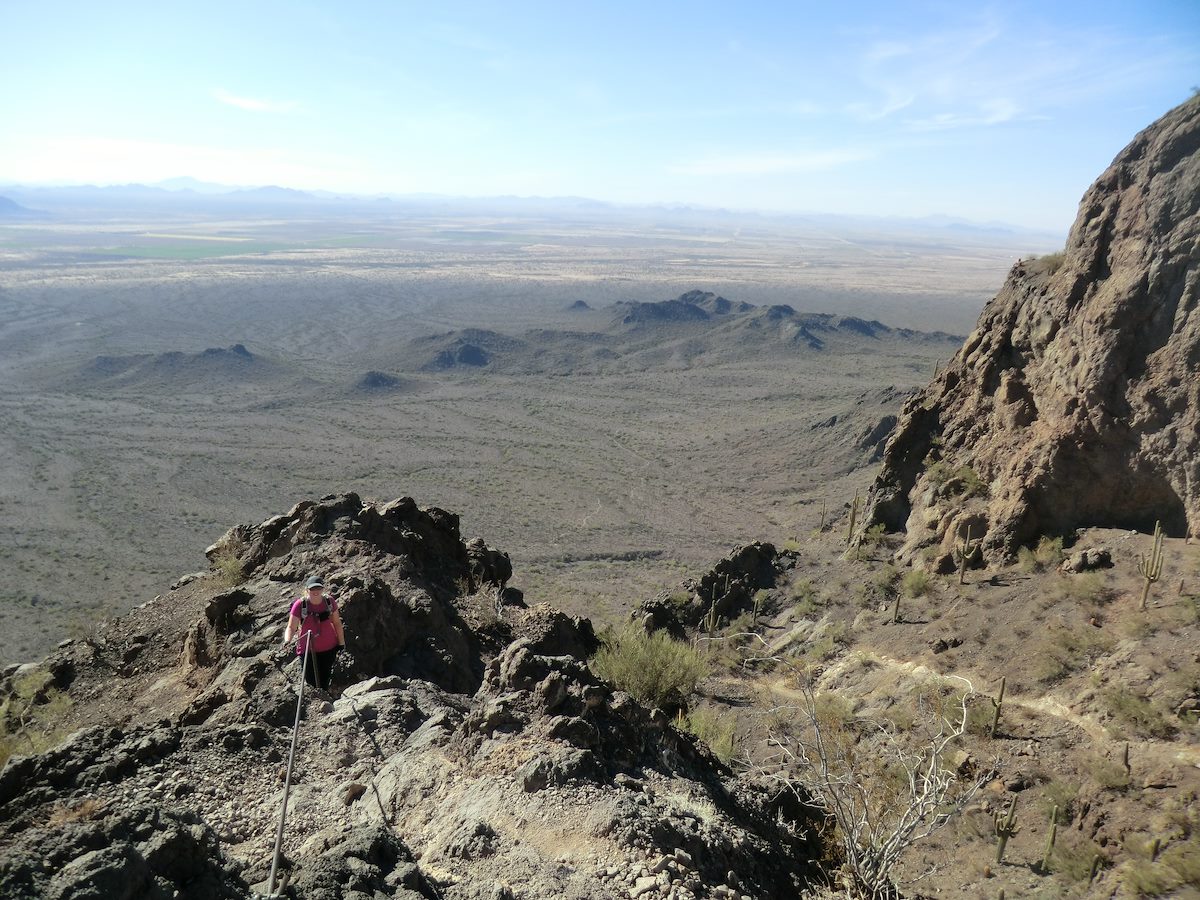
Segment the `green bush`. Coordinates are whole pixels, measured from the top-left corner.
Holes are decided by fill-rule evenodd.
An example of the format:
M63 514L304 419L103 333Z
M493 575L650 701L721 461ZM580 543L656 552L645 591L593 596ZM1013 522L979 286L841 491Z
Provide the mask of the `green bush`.
M695 692L698 683L707 673L708 666L703 656L691 645L674 639L661 630L649 634L637 626L629 626L607 640L589 662L594 672L643 703L655 707L677 706Z
M1058 565L1063 559L1062 537L1056 537L1042 536L1035 548L1022 547L1018 553L1018 564L1022 571L1029 572L1039 572Z
M905 596L912 598L920 597L928 593L933 579L924 569L910 569L901 579L901 589Z
M0 769L12 755L41 753L57 745L67 734L61 723L73 705L70 697L52 684L50 674L43 670L36 670L13 679L9 695L0 704Z
M736 716L731 710L719 710L708 706L695 709L681 717L680 723L683 729L694 735L708 745L714 754L727 765L733 757L736 744Z
M245 572L236 552L229 548L225 548L215 554L212 562L218 582L224 586L230 588L235 587L245 581Z

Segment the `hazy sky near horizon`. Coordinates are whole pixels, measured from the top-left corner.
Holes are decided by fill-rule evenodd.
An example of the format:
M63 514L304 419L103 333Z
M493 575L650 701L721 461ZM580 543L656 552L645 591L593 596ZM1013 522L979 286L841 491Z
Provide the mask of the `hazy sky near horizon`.
M2 2L6 49L0 60L0 183L148 183L183 175L225 183L375 193L574 195L630 203L674 202L755 209L911 216L939 213L1066 231L1083 191L1135 133L1200 87L1200 1L1173 0L974 3L950 2L551 3L263 2Z

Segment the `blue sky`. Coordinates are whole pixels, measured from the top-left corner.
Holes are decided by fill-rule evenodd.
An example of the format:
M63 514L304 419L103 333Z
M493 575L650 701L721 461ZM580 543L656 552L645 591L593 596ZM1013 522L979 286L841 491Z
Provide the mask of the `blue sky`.
M1084 189L1136 132L1200 87L1200 1L1029 3L627 3L271 3L1 2L6 38L0 69L0 183L152 182L181 174L219 182L375 193L574 195L631 203L675 202L756 209L912 216L940 213L1066 230Z

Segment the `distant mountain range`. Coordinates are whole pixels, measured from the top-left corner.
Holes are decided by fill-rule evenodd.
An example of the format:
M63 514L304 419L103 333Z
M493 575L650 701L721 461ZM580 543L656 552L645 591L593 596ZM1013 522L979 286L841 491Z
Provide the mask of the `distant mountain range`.
M35 217L41 215L38 211L30 209L19 204L13 200L5 196L0 196L0 218L18 218Z
M728 226L810 225L867 230L945 232L986 235L1044 235L1048 233L1002 222L978 222L942 215L913 218L778 213L674 204L624 205L582 197L495 196L469 197L429 194L367 195L301 190L278 185L227 185L180 176L149 184L41 186L14 184L0 186L0 216L39 215L60 218L84 217L91 211L111 213L211 213L226 209L244 214L267 213L304 208L314 214L395 215L501 215L542 216L579 221L665 219ZM39 214L30 207L47 210Z

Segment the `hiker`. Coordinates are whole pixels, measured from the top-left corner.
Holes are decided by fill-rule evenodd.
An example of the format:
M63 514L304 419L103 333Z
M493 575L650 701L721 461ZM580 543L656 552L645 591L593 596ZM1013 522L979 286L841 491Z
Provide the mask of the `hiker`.
M338 653L345 648L345 637L336 600L323 597L324 585L319 577L310 577L306 583L306 595L295 600L291 606L284 641L285 645L299 635L296 645L297 655L303 657L307 641L311 641L308 665L305 670L305 681L314 687L327 691L330 687L333 664Z

